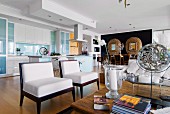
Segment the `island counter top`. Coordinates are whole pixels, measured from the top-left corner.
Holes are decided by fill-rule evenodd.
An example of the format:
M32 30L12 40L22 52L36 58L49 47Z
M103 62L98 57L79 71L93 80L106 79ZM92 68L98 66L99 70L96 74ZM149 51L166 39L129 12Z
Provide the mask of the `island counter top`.
M46 56L42 56L36 55L38 56L34 55L36 56L32 55L34 56L29 56L27 57L34 58L50 58L63 57L85 57L83 56L88 57L93 57L90 55L67 55L53 56L48 56L44 55Z
M83 72L89 72L93 71L93 56L88 56L90 55L86 56L88 55L77 55L71 56L67 55L69 56L65 55L67 56L28 56L29 58L29 62L48 62L53 60L51 59L55 59L57 60L62 57L65 57L69 59L67 60L76 60L80 62L80 70Z

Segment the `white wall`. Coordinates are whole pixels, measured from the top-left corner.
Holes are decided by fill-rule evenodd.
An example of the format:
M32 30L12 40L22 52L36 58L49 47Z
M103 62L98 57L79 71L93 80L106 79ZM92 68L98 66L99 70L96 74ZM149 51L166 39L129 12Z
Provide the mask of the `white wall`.
M89 46L91 49L89 53L91 56L95 55L96 57L96 58L93 62L93 66L97 66L98 65L97 60L97 56L101 54L101 47L99 46L96 47L100 47L100 52L94 52L94 47L97 46L93 44L93 39L95 39L95 36L98 36L98 39L101 40L101 34L96 33L92 31L86 30L85 31L84 29L83 34L90 36L91 36L91 40L88 41L92 41L87 43L90 43L91 46Z

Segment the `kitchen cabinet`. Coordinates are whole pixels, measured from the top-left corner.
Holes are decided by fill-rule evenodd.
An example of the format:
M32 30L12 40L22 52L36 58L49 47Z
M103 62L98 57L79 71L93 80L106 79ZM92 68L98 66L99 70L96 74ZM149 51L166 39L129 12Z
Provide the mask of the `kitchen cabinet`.
M70 55L78 55L78 47L70 47Z
M26 33L25 25L21 24L15 23L14 28L14 38L15 42L26 43L25 33Z
M0 74L6 74L6 57L4 56L0 56Z
M91 56L87 56L81 55L83 56L65 56L69 59L67 60L76 60L80 62L81 63L80 66L80 70L83 72L92 72L93 70L93 57Z
M14 23L8 22L8 54L14 54Z
M28 62L29 62L29 58L26 56L17 56L15 57L7 57L6 66L6 74L11 75L19 75L19 63Z
M78 43L76 42L70 41L70 47L78 47ZM74 33L70 33L70 39L74 39Z
M6 30L7 26L6 28L7 22L7 20L5 19L0 18L0 55L5 55L6 53Z
M51 50L50 48L51 52L56 52L56 32L55 31L51 31Z
M61 54L66 54L67 56L70 52L69 51L70 44L70 40L69 42L70 37L68 32L60 32L60 40L61 44L60 51L61 49Z
M42 39L43 41L43 29L35 27L35 40L37 41L34 41L38 44L43 44Z
M36 42L36 41L35 38L36 40L35 36L35 32L36 32L34 27L30 26L27 26L26 24L25 31L26 31L25 34L26 43L28 43L35 44Z
M51 42L50 38L51 34L50 35L50 30L44 29L43 30L43 40L42 38L43 44L48 45L50 45L50 40Z
M51 39L50 41L51 36L50 32L51 32L50 30L38 28L36 27L26 25L15 23L15 27L14 27L15 29L14 30L15 42L20 43L38 44L49 45L50 45Z

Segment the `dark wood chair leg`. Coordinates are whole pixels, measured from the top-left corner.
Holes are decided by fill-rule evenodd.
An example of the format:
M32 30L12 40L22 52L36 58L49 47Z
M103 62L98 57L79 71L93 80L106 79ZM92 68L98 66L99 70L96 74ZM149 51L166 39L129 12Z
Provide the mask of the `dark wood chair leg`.
M23 96L21 92L20 99L20 106L22 106L24 98L24 94Z
M81 98L83 98L83 86L80 86L80 88Z
M98 91L99 89L99 78L97 81Z
M35 102L37 103L37 114L40 114L41 108L41 102L39 101Z
M75 103L75 88L73 86L72 94L73 100Z

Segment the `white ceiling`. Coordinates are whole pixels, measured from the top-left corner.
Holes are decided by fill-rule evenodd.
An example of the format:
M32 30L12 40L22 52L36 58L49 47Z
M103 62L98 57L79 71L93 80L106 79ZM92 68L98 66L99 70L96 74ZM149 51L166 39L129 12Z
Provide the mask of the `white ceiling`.
M96 21L97 21L97 28L93 29L89 29L91 30L102 34L120 32L136 30L143 29L156 29L154 30L162 29L166 29L170 28L170 0L127 0L131 5L126 8L125 8L123 3L119 3L118 0L51 0L71 10L84 16L92 19ZM22 10L27 9L29 5L33 3L38 0L0 0L0 2L6 5L17 8ZM133 25L128 25L131 24Z
M18 9L22 9L22 10L26 8L28 8L29 4L31 4L35 2L36 1L38 0L0 0L1 3L7 5Z

